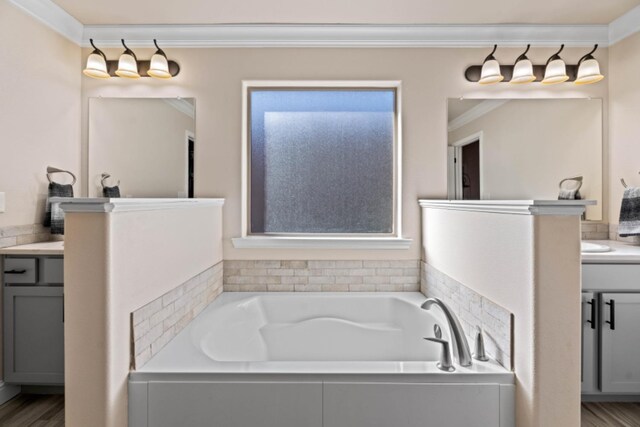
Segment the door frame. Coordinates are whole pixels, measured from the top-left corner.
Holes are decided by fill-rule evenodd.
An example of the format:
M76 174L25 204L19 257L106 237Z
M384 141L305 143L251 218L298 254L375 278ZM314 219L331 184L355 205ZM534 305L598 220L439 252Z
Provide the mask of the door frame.
M454 157L456 160L453 166L454 168L454 193L453 195L455 200L462 200L463 195L462 180L462 148L465 146L477 141L479 145L479 163L480 185L480 200L484 199L484 186L483 155L483 131L479 131L461 139L456 141L450 145L454 151Z
M185 197L188 198L189 196L189 141L192 140L194 141L194 156L195 154L195 133L189 130L185 130L185 148L182 153L185 153L185 169L186 173L185 178L186 176L185 187ZM195 164L194 165L194 171L195 169ZM194 184L195 186L195 179ZM194 162L195 163L195 159Z

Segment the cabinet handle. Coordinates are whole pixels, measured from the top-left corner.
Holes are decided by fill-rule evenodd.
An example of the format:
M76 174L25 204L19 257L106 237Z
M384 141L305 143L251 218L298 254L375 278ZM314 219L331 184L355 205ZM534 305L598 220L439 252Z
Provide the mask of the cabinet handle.
M615 330L615 300L611 299L610 301L605 303L605 304L610 306L609 316L609 320L604 323L609 323L610 327L610 330Z
M25 274L27 270L25 269L17 270L19 269L14 269L10 270L4 271L5 274Z
M590 315L590 319L586 321L591 325L591 329L596 329L596 303L595 299L592 299L586 303L591 306L590 312L591 311Z

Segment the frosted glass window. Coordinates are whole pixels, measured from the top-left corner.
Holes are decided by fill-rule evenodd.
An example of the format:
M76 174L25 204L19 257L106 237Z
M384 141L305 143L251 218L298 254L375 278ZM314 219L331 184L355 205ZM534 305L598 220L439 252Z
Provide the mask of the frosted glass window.
M251 233L300 233L353 234L368 233L393 234L394 214L394 151L396 111L396 89L255 89L249 91L250 125L250 221Z

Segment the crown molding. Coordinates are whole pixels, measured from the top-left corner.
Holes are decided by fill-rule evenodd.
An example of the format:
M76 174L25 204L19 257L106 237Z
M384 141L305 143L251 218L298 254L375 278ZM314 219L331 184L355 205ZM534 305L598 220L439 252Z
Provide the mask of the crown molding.
M83 42L84 25L63 9L50 0L9 0L9 2L26 13L73 42L79 45Z
M102 47L120 47L120 38L125 38L132 47L152 47L152 38L160 39L163 46L184 48L189 47L211 48L232 47L397 47L482 47L496 43L502 46L519 46L529 43L539 46L556 46L562 43L568 46L588 46L598 43L604 46L608 45L608 26L604 25L308 25L290 24L286 25L270 24L235 24L231 25L207 25L85 26L83 46L89 46L88 42L91 37Z
M163 98L163 101L180 112L184 114L193 119L195 119L195 106L182 98Z
M637 6L628 12L610 23L609 26L609 44L612 45L640 31L640 6Z
M510 101L507 99L487 99L468 110L448 123L448 132L454 131L475 120L476 120Z
M89 39L93 38L101 47L120 47L120 38L125 38L131 47L153 47L151 39L161 40L163 46L180 48L261 47L333 47L356 48L375 47L379 48L470 47L486 47L496 43L502 46L521 46L528 43L541 47L556 46L563 43L568 47L582 47L597 44L606 47L640 30L640 5L607 25L404 25L363 25L263 24L195 25L84 25L51 0L8 0L14 5L72 41L84 47L89 47Z

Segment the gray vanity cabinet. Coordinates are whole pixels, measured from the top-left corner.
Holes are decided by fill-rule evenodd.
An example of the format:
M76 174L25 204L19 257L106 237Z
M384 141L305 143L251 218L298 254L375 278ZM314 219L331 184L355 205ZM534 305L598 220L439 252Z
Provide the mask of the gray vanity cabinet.
M640 393L640 293L601 293L601 307L603 319L601 333L601 391L607 393Z
M62 257L44 256L21 257L7 256L4 259L4 291L3 298L4 340L4 381L11 384L32 385L64 385L64 330L63 261Z
M640 399L640 264L583 264L582 269L583 276L582 313L582 398L590 400L625 398Z

